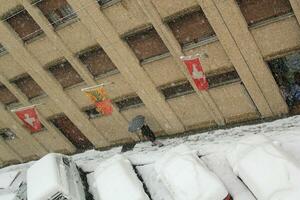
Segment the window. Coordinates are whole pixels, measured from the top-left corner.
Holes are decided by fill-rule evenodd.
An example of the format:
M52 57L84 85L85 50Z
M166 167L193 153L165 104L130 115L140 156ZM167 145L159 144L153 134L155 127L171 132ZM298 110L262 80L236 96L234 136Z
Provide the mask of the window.
M0 43L0 55L2 55L6 53L7 51Z
M104 51L104 50L99 47L96 47L86 52L79 55L79 59L85 64L93 76L96 77L110 72L117 71L117 69L110 59Z
M14 103L18 103L19 102L17 98L3 85L0 85L0 101L5 105L9 105Z
M44 92L36 82L27 74L22 77L17 79L18 80L13 81L22 92L30 99L46 94Z
M184 80L186 81L176 82L178 83L173 83L170 85L162 88L161 90L166 99L169 99L185 95L189 94L194 92L194 90L192 86L189 82L190 81Z
M79 149L83 150L84 149L88 149L93 148L93 145L92 144L82 133L73 123L68 117L63 114L56 116L50 120L54 125L56 127L69 139L71 143Z
M24 10L20 12L20 11L16 14L6 18L6 20L14 30L20 37L24 42L26 42L42 34L43 32L39 26L33 19L26 10Z
M167 23L178 41L183 46L193 43L197 43L215 35L214 31L210 25L202 10L198 11L195 11L191 13L185 14L173 19L168 21Z
M192 86L188 80L184 80L186 81L182 81L175 83L173 83L167 86L161 88L161 92L162 92L166 99L169 99L185 95L190 94L195 92ZM207 80L209 84L209 88L217 87L221 85L224 85L229 84L233 82L240 81L239 75L238 75L236 71L228 71L230 72L220 73L222 74L209 75L207 76Z
M247 22L250 26L258 22L282 15L291 12L292 10L289 0L237 0L237 2Z
M89 119L93 119L101 116L101 113L98 112L94 106L93 107L87 108L83 111L88 115Z
M110 2L112 2L112 0L98 0L99 5L102 6Z
M68 4L66 0L43 0L36 4L43 13L51 24L55 27L56 27L68 21L77 17L76 13L74 11L70 5Z
M157 56L167 53L168 53L168 49L167 48L157 33L154 29L155 28L151 28L144 30L135 34L125 37L125 39L134 52L138 59L141 61Z
M286 101L291 111L296 113L300 113L300 52L290 54L286 56L269 61L268 63L271 70L275 79L281 90L282 94Z
M229 71L224 73L213 75L208 75L207 80L209 84L209 88L217 87L218 86L232 83L233 82L240 81L240 78L237 72L235 71Z
M5 140L12 140L16 138L16 136L14 132L13 132L8 128L2 128L4 129L0 129L0 137L1 137Z
M62 63L49 67L49 70L53 75L59 82L62 86L64 88L70 87L71 86L82 82L83 81L79 74L76 72L69 62L68 63L67 61Z
M120 100L115 101L115 103L121 112L122 111L127 110L127 109L140 106L144 104L143 103L141 99L137 96L130 96L132 97L127 97Z

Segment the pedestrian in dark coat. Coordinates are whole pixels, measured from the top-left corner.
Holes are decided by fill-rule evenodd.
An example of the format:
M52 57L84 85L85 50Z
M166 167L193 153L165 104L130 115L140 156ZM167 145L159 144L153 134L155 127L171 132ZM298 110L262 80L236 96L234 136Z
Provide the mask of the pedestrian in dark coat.
M142 135L152 142L153 145L158 145L160 147L164 145L158 141L156 141L156 137L152 130L150 128L147 124L144 124L141 128Z

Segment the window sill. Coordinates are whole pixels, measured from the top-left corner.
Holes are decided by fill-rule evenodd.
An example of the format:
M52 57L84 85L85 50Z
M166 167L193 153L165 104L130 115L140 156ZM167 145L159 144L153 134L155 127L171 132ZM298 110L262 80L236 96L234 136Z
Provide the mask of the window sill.
M80 17L79 19L76 15L76 17L70 19L64 22L63 23L56 26L55 27L53 23L52 27L53 26L55 31L58 31L66 27L67 26L68 26L79 21L80 21Z
M64 91L68 91L75 88L86 85L87 84L83 81L79 83L76 83L76 84L63 88Z
M144 106L144 103L139 103L141 104L132 105L125 108L119 109L119 112L122 112L132 109Z
M295 16L293 12L292 12L279 16L264 20L253 24L249 26L249 30L251 30L259 28L273 23L284 20L285 19Z
M214 42L218 41L218 39L216 35L209 37L196 43L193 43L185 45L182 47L183 51L186 51L191 50L195 48L203 46Z
M170 52L169 52L159 55L148 58L142 61L141 60L141 65L144 65L152 62L166 58L170 56L171 56Z
M5 55L8 54L8 51L6 50L0 52L0 57Z
M103 74L101 74L95 77L94 79L97 81L101 79L106 78L110 76L112 76L116 74L119 74L120 73L119 70L115 69L117 70L114 70L107 72Z
M121 0L114 0L110 1L102 5L99 4L101 9L103 9L113 6L113 5L121 2Z
M34 35L28 39L24 41L21 37L21 41L22 39L26 45L31 43L42 38L46 37L46 34L43 32L39 33L36 33L38 34Z
M34 103L38 103L40 100L45 98L49 96L45 93L41 95L40 96L34 97L30 99L29 98L29 102Z

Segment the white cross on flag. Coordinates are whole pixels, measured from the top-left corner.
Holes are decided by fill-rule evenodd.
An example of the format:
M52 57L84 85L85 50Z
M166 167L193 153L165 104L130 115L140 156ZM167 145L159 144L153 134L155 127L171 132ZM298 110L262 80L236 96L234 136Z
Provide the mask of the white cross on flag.
M39 130L43 127L42 126L38 118L38 116L36 110L34 106L29 106L31 107L27 107L16 110L15 112L18 117L24 124L32 133L34 132L41 131Z

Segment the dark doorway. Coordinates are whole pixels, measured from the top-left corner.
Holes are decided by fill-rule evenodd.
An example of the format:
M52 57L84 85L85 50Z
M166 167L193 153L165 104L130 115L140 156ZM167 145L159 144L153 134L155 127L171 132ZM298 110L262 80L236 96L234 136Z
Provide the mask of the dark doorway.
M82 133L72 122L67 116L63 115L60 115L56 117L52 119L51 118L51 122L64 134L69 140L78 150L82 150L89 149L93 148L93 145Z
M296 52L285 56L280 58L275 59L268 62L271 70L276 81L279 86L283 96L285 99L289 107L292 114L300 114L300 52Z

